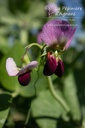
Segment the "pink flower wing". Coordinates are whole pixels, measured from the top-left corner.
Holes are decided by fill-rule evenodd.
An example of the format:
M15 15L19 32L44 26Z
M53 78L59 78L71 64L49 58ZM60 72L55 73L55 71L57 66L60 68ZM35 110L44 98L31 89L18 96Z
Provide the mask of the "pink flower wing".
M6 69L9 76L16 76L19 72L15 62L14 62L13 58L9 57L6 61Z

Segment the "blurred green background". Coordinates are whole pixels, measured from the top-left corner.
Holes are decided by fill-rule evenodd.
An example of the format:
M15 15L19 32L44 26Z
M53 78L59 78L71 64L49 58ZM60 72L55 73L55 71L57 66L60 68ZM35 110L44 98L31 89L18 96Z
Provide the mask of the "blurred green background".
M26 128L81 128L85 128L81 125L85 125L85 0L74 0L76 1L59 0L57 1L53 0L0 0L0 128L24 128L24 123L26 119L27 113L31 105L31 111L29 120ZM32 79L29 85L23 88L18 82L16 77L9 77L6 71L5 64L6 66L6 59L9 57L13 57L19 67L21 64L21 59L23 55L25 50L25 46L29 44L37 41L37 33L47 20L51 20L45 16L45 9L44 11L45 5L49 2L55 2L60 7L64 6L73 7L77 6L82 8L82 10L75 13L78 14L74 17L67 17L70 22L74 22L74 25L77 25L77 30L73 39L71 47L64 53L63 58L65 66L65 72L62 78L57 78L54 74L52 77L53 82L56 93L58 93L68 105L71 111L71 115L67 115L67 114L60 104L56 101L50 93L48 87L46 79L42 72L43 67L40 68L39 73L39 78L36 84L37 97L34 96L35 92L34 84L37 78L37 74L34 70L32 73ZM33 47L28 53L29 59L38 59L40 53L38 49ZM59 18L57 15L53 18ZM59 17L64 19L66 17ZM69 19L74 19L73 21Z

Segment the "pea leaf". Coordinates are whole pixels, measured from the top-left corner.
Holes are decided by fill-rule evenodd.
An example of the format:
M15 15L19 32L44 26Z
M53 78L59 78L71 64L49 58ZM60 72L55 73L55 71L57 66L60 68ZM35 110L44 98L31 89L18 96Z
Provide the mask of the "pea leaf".
M80 106L79 103L77 93L77 89L74 77L72 72L70 72L63 82L64 84L63 92L66 100L68 103L71 110L72 115L74 120L80 120L81 118Z
M10 109L10 105L12 101L12 99L11 95L7 94L0 94L0 128L2 128L6 120Z
M51 94L48 89L47 91L46 89L46 91L41 92L36 99L32 101L31 108L32 106L32 112L33 116L36 120L36 121L41 128L55 128L57 124L57 120L61 115L65 116L63 115L67 113L62 109L61 105L55 100L55 99ZM58 91L55 92L58 93Z
M3 87L11 91L17 90L19 87L20 86L17 80L17 77L12 77L8 76L6 69L6 59L9 57L13 57L13 58L18 66L19 64L20 66L20 60L23 53L23 49L22 45L18 42L15 43L15 44L9 52L5 55L1 61L0 66L0 80L2 84Z

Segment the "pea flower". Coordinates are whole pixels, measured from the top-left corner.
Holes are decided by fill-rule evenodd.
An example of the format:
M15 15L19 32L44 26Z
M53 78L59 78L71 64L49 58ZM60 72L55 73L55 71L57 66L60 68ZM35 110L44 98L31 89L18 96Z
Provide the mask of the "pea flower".
M67 21L54 19L54 20L49 21L44 25L42 29L39 33L37 37L38 43L44 42L47 46L54 47L55 49L59 49L63 50L67 49L70 45L76 29L76 27L73 28Z
M49 4L45 6L45 10L48 17L54 15L59 12L58 7L57 8L56 4L52 3L49 3Z
M53 74L58 75L56 76L61 77L63 75L64 71L64 64L61 59L54 57L51 52L48 52L47 56L46 61L43 72L44 75L49 76Z
M43 26L41 31L39 33L37 37L38 43L40 43L44 42L46 46L47 44L47 46L51 48L48 50L52 50L51 51L47 51L47 55L46 60L44 67L43 74L44 72L44 75L48 76L54 74L55 74L59 77L61 77L63 75L64 71L64 64L62 60L61 61L60 57L57 57L57 58L50 52L53 51L55 52L57 50L61 51L62 50L64 51L65 50L70 46L72 39L76 30L76 27L73 28L67 21L54 19L55 20L52 20L48 22Z
M20 84L24 86L29 84L29 83L31 79L31 75L30 74L33 68L34 68L38 65L37 61L33 61L31 62L23 68L21 69L19 69L16 65L15 60L14 62L13 58L9 57L6 61L6 69L8 73L9 76L18 76L18 80Z

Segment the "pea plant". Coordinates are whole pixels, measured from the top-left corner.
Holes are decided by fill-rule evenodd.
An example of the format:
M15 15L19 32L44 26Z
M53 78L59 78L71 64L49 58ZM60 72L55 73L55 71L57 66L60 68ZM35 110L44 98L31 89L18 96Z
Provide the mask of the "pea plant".
M82 112L80 108L80 105L79 100L77 94L77 89L74 78L72 68L73 61L71 64L66 65L65 58L65 57L69 59L69 61L71 61L70 56L71 58L70 49L71 48L69 48L74 37L77 29L77 26L76 26L72 24L68 22L70 21L60 19L59 17L55 18L55 16L59 11L57 7L54 3L51 3L46 6L45 7L46 17L48 17L48 19L38 32L36 36L37 43L32 42L30 42L24 49L19 42L15 43L14 46L8 53L3 60L1 64L2 67L5 64L4 72L2 71L4 78L2 82L3 86L4 85L5 90L2 89L0 96L1 105L0 110L0 128L4 127L5 128L12 127L31 128L60 128L65 126L65 128L69 127L70 128L80 128L80 127L84 128ZM20 124L16 124L17 120L22 122Z

